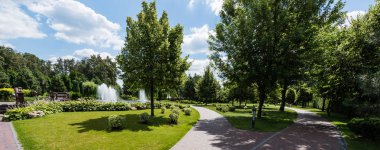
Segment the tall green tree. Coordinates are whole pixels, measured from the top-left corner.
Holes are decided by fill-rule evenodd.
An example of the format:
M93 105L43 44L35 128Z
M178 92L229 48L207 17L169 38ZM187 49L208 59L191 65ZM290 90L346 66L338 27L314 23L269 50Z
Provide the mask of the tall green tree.
M218 92L220 88L220 86L218 82L215 78L211 70L211 67L209 66L208 65L205 69L204 74L199 84L198 85L198 93L199 99L207 105L207 104L212 102L216 100L218 96Z
M188 75L186 81L184 85L183 94L184 98L191 100L196 100L196 82L194 78L190 75Z
M275 88L275 83L282 77L294 76L293 73L299 71L299 65L294 66L297 69L281 66L293 58L298 58L297 55L293 57L287 56L293 53L295 48L299 49L302 39L293 36L308 31L311 27L306 23L314 20L309 20L309 16L313 17L321 15L321 18L328 19L330 16L330 12L335 11L332 7L333 0L328 0L318 1L316 0L304 1L306 4L288 0L257 0L253 1L235 0L225 0L220 14L221 18L221 22L215 27L216 35L211 35L209 40L210 48L214 53L211 58L220 71L228 78L229 74L239 73L238 76L242 78L244 83L251 85L255 82L258 87L259 97L260 101L257 116L261 118L263 104L267 98L267 94ZM302 12L313 14L302 19ZM295 43L292 45L285 45L289 42ZM298 14L292 11L300 11ZM291 78L287 79L287 83ZM290 59L283 58L290 57Z
M134 20L130 17L127 18L127 26L126 30L127 34L124 47L117 59L121 69L124 73L122 76L128 84L138 85L140 87L149 90L151 105L151 115L154 116L154 93L157 88L171 88L169 87L179 88L180 83L185 71L189 68L189 64L187 62L187 58L181 58L181 45L183 41L183 26L177 25L172 28L170 27L167 13L164 11L160 19L158 19L156 9L156 3L154 2L150 3L142 2L143 9L137 16L137 20Z
M286 99L286 92L289 86L303 79L303 75L310 70L309 63L311 57L315 57L313 50L317 45L315 42L315 38L317 37L319 29L325 26L331 26L342 20L344 13L341 11L344 5L340 0L334 4L334 0L323 0L293 1L283 0L282 3L287 4L285 7L279 6L284 16L282 17L284 27L282 31L278 31L282 35L279 39L279 43L278 48L279 52L278 59L278 79L281 89L281 102L280 111L284 111Z

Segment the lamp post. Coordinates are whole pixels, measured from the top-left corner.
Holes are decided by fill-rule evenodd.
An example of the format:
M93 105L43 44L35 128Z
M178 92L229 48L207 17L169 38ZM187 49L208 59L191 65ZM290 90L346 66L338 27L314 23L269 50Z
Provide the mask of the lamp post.
M257 107L253 106L252 111L252 127L253 129L255 125L256 113L256 108Z

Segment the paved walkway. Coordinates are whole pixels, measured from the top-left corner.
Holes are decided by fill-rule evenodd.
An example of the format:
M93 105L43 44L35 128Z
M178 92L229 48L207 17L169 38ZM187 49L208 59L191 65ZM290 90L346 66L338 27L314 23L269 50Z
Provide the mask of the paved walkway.
M286 109L292 109L298 113L297 121L292 125L285 129L279 132L275 136L256 146L252 149L269 149L284 150L293 149L304 150L308 149L329 150L343 150L348 149L343 139L340 134L337 130L335 126L323 118L311 112L299 109L291 108Z
M0 115L0 150L18 150L22 148L17 140L16 136L14 134L13 128L11 123L9 122L1 122L2 117Z
M226 149L250 149L256 144L269 137L274 133L268 132L254 132L242 130L237 129L232 127L228 121L221 115L211 110L201 107L193 106L200 114L200 119L192 129L171 149L174 150L203 150Z
M300 150L309 149L323 149L334 150L347 149L339 133L333 125L319 116L313 113L299 109L289 108L294 110L298 113L298 117L296 123L281 131L276 133L266 132L256 132L241 130L232 127L224 117L214 111L201 107L193 106L200 114L200 119L196 125L174 146L173 145L172 150L202 150L225 149L250 149L254 150L259 149L291 150L296 149Z

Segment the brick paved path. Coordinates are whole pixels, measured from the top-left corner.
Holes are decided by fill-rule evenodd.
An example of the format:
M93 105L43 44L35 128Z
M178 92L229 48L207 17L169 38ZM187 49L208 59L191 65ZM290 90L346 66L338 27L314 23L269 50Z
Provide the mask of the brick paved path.
M192 129L171 149L174 150L202 150L225 149L250 149L256 144L260 142L268 137L274 133L268 132L254 132L242 130L237 129L232 127L228 121L224 117L218 113L213 111L206 108L194 106L194 107L200 114L200 119Z
M348 149L345 142L336 128L329 122L323 118L311 112L299 109L293 108L286 108L296 111L298 115L296 123L281 131L275 136L256 146L252 149L268 149L285 150L292 149L307 150L311 149L322 150L343 150Z
M300 149L298 150L319 149L334 150L347 149L339 133L333 125L316 114L303 110L291 108L286 108L295 110L298 114L296 123L281 131L276 133L266 132L255 132L240 130L232 127L229 123L223 116L211 110L201 107L194 106L200 114L200 119L196 125L174 146L173 145L172 150L202 150L225 149L250 149L254 150L259 149L289 150Z
M10 122L1 122L2 117L0 115L0 150L17 150L21 149L21 147L16 137L13 132L13 128Z

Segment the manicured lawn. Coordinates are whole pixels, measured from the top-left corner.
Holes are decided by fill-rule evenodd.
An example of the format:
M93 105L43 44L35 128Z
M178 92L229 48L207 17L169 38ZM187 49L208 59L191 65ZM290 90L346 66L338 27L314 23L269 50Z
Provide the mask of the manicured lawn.
M278 106L270 105L266 105L266 106L263 110L263 116L261 119L257 119L255 124L255 128L251 127L252 118L252 114L249 109L238 109L237 108L235 112L228 112L224 113L216 110L216 107L212 106L203 106L205 107L215 111L221 114L228 119L229 122L236 128L247 130L255 131L268 132L274 132L279 131L285 128L291 124L295 121L297 117L297 113L295 111L287 109L286 110L285 112L280 112Z
M64 149L87 149L91 150L98 149L157 149L169 149L186 134L197 121L199 118L199 114L194 108L191 116L186 116L181 112L178 125L169 125L169 118L170 110L166 110L165 114L161 114L161 110L157 109L155 111L156 117L147 125L139 123L139 114L146 112L150 112L150 110L122 111L92 112L68 112L50 115L41 118L18 121L13 122L16 131L24 149L29 150L36 149L41 150ZM111 115L122 115L126 117L127 122L124 130L118 131L109 131L107 128L107 117Z
M328 116L326 112L322 112L320 109L312 108L303 108L295 106L297 108L308 110L317 114L327 119L331 122L342 132L343 136L347 143L350 150L360 150L364 149L369 150L378 150L380 147L380 141L373 141L356 136L348 127L347 124L350 121L346 117L340 114L333 113L332 112L330 117Z

